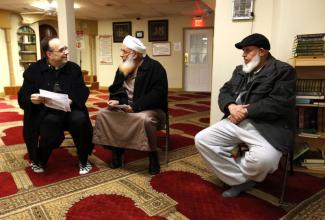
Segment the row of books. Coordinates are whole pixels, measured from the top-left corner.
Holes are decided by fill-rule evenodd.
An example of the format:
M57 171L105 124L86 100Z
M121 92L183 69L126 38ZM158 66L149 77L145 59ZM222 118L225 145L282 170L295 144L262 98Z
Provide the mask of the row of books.
M297 129L300 132L309 133L314 134L322 130L322 125L320 119L318 119L318 117L323 108L317 108L309 107L311 108L305 107L300 107L296 109ZM325 125L324 128L325 130Z
M318 96L323 95L325 94L325 79L297 79L296 82L296 91L297 95L314 95Z
M325 56L325 33L321 33L317 34L307 34L297 35L295 38L293 46L293 55L294 57L301 56Z
M318 135L317 132L325 132L325 108L317 108L309 107L311 108L305 107L301 107L296 109L297 118L297 129L300 133L299 135L301 136L315 138L319 137L319 133Z

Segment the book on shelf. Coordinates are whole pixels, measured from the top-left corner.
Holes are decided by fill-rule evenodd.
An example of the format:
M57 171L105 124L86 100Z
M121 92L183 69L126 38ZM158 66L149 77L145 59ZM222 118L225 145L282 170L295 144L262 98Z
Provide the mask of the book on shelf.
M296 102L296 104L312 104L313 102L313 100L309 99L298 99L297 97Z
M313 102L314 105L323 106L325 106L325 102Z
M323 38L325 37L325 33L315 33L311 34L302 34L296 35L296 38L299 39L304 39L308 38L306 39L317 38Z
M296 94L298 96L321 96L322 94L321 92L317 91L297 91Z
M302 53L302 52L297 53L297 51L294 55L295 57L304 56L325 56L325 51L323 52L306 52Z
M325 168L325 164L323 163L307 163L301 162L301 164L299 165L309 168Z
M318 138L322 135L315 133L310 133L304 132L300 132L298 135L298 136L303 137L316 138Z
M320 99L324 99L324 95L296 95L296 99L311 99L315 100Z
M317 164L325 164L325 159L311 158L305 158L303 161L304 163L309 164L314 164L312 163Z

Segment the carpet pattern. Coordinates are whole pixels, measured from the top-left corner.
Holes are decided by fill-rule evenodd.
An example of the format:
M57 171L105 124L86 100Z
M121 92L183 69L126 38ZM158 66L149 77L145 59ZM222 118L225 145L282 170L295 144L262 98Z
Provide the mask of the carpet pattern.
M0 219L132 219L259 219L278 219L290 215L271 201L278 192L274 188L279 188L279 183L272 181L278 177L271 175L268 179L250 192L237 198L227 200L220 197L223 190L222 184L204 163L195 148L193 139L196 133L208 126L209 122L209 115L210 93L200 93L170 92L169 99L171 142L168 166L162 165L161 173L155 176L150 176L147 172L148 161L146 152L127 151L125 157L125 167L113 170L107 167L111 159L111 152L100 146L95 146L94 151L89 159L93 166L92 172L81 177L78 173L78 160L76 150L69 134L60 148L54 150L51 156L45 173L36 174L31 171L25 145L22 138L22 118L23 112L18 108L16 96L7 96L2 98L0 108ZM287 199L292 207L311 196L325 187L325 182L321 179L301 174L289 177L289 186ZM106 105L107 96L106 91L92 91L87 103L92 123L94 125L97 112ZM300 181L305 181L309 188L298 186ZM298 199L294 196L298 188L301 194ZM164 140L159 138L159 146L164 146ZM255 212L246 212L253 206ZM159 158L164 161L162 150ZM318 206L313 206L315 212L315 207L322 208Z
M306 219L321 220L325 219L325 189L324 189L313 196L304 201L297 206L287 214L280 219L282 220L304 220Z

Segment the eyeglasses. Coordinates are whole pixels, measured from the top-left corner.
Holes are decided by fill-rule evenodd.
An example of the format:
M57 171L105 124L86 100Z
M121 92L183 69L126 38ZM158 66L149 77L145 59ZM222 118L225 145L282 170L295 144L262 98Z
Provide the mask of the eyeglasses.
M133 52L132 50L125 49L121 49L121 53L124 55L126 55Z
M58 50L48 50L51 52L58 52L62 53L68 50L68 48L69 47L65 46L63 47Z

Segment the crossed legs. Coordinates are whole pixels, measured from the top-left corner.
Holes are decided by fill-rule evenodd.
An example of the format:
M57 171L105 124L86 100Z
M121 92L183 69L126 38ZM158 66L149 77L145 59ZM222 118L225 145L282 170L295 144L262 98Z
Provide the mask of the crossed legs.
M199 132L195 137L195 143L198 150L204 159L212 169L219 179L232 187L235 191L229 195L224 195L225 197L236 196L242 191L246 190L254 186L254 184L249 182L260 182L264 180L267 174L273 172L277 169L279 161L281 157L281 152L277 150L267 141L263 137L247 119L237 125L232 123L227 119L223 119L223 120ZM231 151L240 143L245 143L250 150L242 157L234 159L231 154Z

